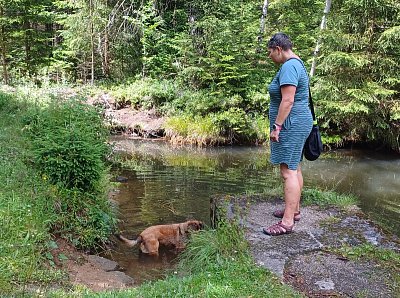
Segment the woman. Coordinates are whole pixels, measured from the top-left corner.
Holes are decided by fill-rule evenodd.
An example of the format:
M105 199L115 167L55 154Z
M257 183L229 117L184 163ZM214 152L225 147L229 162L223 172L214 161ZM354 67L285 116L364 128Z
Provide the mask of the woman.
M300 164L304 144L311 131L313 122L312 116L309 107L309 79L303 63L300 59L292 50L292 42L286 34L282 33L277 33L268 41L268 46L269 56L275 64L282 65L269 86L270 102L269 112L270 126L271 128L270 133L271 163L280 165L280 172L284 182L284 192L285 208L282 210L276 210L273 215L282 219L281 221L267 228L262 229L264 233L274 236L291 233L294 226L294 221L300 220L300 198L303 185L303 179Z

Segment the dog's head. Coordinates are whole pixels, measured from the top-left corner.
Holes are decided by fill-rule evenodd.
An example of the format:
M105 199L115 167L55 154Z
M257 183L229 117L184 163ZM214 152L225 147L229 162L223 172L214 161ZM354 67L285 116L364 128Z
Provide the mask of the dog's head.
M196 220L191 220L186 222L187 227L187 231L195 231L200 230L204 228L204 226L203 222Z

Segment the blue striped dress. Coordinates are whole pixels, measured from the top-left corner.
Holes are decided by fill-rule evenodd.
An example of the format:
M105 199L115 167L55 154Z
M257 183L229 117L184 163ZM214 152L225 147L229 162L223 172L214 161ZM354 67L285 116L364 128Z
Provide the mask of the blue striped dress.
M270 102L269 112L270 128L274 124L277 116L279 107L282 99L281 94L281 86L286 85L291 85L296 86L296 90L295 94L294 103L288 116L285 120L281 131L279 135L279 142L270 142L271 153L270 158L271 163L275 164L286 164L290 170L296 170L302 158L302 153L305 141L311 132L313 121L308 101L309 93L309 80L307 72L302 61L295 59L288 59L281 67L269 86Z

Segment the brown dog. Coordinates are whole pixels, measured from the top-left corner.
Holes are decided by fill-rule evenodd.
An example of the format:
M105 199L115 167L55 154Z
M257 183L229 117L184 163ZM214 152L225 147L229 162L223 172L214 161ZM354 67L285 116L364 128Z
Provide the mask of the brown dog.
M131 240L126 238L121 235L116 235L116 237L125 243L130 247L140 244L140 248L142 252L147 254L154 255L158 255L158 250L160 245L176 247L174 248L179 249L183 249L185 246L184 240L185 242L187 235L190 231L195 231L199 230L203 228L203 222L195 220L191 220L183 223L163 225L158 225L152 226L144 230L135 240Z

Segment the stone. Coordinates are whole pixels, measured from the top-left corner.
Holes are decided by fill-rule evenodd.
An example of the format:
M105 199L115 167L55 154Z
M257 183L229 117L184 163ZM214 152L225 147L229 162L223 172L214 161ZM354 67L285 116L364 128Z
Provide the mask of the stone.
M100 268L105 271L114 271L119 270L119 266L117 262L111 260L95 255L90 255L89 254L88 259L91 263L95 264Z

